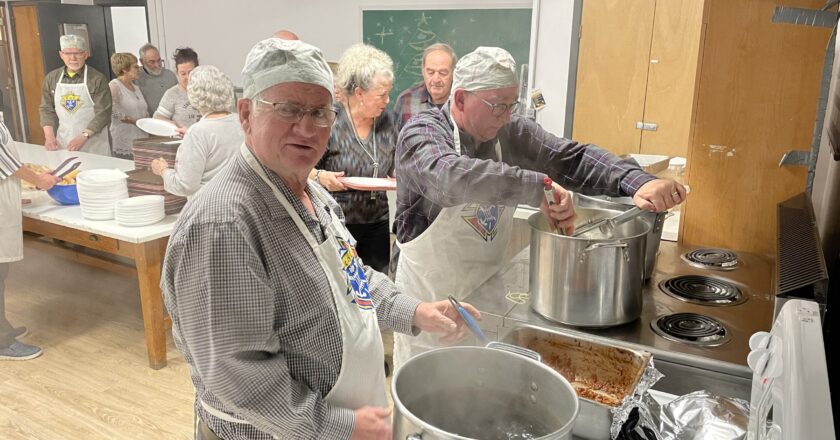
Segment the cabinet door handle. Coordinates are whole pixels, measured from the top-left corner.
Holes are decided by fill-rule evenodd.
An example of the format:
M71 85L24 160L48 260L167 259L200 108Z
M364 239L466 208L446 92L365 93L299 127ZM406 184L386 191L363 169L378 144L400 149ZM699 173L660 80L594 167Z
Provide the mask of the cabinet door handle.
M641 121L637 121L636 124L636 128L638 129L652 131L656 131L658 126L656 123L648 123Z

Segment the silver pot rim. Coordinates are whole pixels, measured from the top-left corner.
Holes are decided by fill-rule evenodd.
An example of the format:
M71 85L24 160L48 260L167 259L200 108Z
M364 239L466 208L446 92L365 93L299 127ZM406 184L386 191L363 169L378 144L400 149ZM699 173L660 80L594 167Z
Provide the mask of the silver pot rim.
M643 232L627 236L615 238L597 238L597 239L582 237L575 237L563 235L541 229L534 224L545 215L541 210L537 212L533 213L528 217L528 223L532 231L551 236L574 241L599 242L613 242L631 240L647 235L652 231L652 226L646 222L643 222L645 226ZM581 209L596 210L611 212L615 212L615 214L620 214L622 211L600 208L583 208ZM637 219L633 219L633 221L639 221L638 217Z
M459 440L474 440L438 428L416 416L404 406L396 390L398 380L405 367L415 360L430 356L438 355L442 352L453 351L477 351L492 350L506 356L514 356L518 359L525 361L548 372L560 380L563 385L574 398L574 411L568 422L562 427L545 436L534 439L537 440L553 439L557 432L564 431L571 433L580 411L580 399L574 388L567 379L554 369L543 363L527 357L506 351L480 346L453 346L433 349L415 356L406 361L394 374L391 383L391 396L396 410L394 416L400 415L407 418L416 426L425 426L424 430L438 436Z

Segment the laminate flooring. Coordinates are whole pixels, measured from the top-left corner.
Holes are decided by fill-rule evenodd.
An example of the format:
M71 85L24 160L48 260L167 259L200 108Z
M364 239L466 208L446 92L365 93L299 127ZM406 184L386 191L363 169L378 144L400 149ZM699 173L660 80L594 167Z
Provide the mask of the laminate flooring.
M43 347L43 356L27 361L0 361L0 440L106 439L193 439L193 389L187 366L174 344L168 331L167 367L156 371L148 367L137 279L88 266L27 245L24 261L12 264L6 286L7 316L14 326L28 326L29 333L22 341ZM389 360L392 344L391 333L384 333L383 338Z
M137 279L86 266L27 246L24 261L12 264L6 287L7 316L14 326L28 326L29 334L20 340L43 347L44 353L38 358L27 361L0 361L0 439L192 439L193 390L186 364L170 339L168 343L168 367L157 371L148 367L138 289Z

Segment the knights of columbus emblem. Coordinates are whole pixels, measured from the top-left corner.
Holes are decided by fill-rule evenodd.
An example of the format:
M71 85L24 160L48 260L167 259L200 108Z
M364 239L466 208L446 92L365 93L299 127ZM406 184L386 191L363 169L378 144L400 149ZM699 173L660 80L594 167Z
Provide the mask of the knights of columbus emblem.
M477 233L486 241L492 241L497 234L498 221L505 208L505 205L485 205L469 204L464 208L462 217L473 229Z
M80 96L75 94L74 95L72 92L65 95L60 98L61 105L69 112L71 113L75 111L81 105Z

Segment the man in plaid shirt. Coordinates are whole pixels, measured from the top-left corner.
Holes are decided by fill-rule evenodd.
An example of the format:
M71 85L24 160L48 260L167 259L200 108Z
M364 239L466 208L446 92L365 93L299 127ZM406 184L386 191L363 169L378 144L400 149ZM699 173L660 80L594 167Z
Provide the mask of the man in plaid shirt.
M480 47L460 59L454 71L451 100L443 108L426 110L410 120L400 133L396 149L397 201L395 224L399 252L393 252L392 261L396 260L395 282L400 290L425 301L433 301L443 294L463 299L505 265L504 255L511 235L514 211L519 203L540 207L549 217L552 229L560 227L571 233L574 227L575 211L567 188L593 195L632 196L637 207L652 211L663 211L681 202L685 196L685 187L671 180L659 179L645 172L632 160L624 160L596 146L554 136L529 119L516 115L518 88L515 62L506 50L493 47ZM439 345L438 341L422 336L410 340L395 333L394 365L396 369L412 356Z
M450 46L444 43L437 43L429 46L424 50L421 67L423 82L402 92L395 101L394 110L398 114L399 128L406 124L411 117L425 110L433 108L440 108L449 98L452 82L452 75L457 59L455 52Z
M162 270L162 286L165 303L172 320L173 338L189 366L196 392L197 436L198 440L341 439L391 440L390 410L385 396L384 357L380 329L412 334L424 331L443 333L445 339L456 340L468 331L448 302L425 303L397 291L388 277L363 264L355 252L355 241L344 226L341 208L320 185L308 180L308 173L324 153L336 115L333 105L333 80L328 66L319 49L302 42L271 38L257 43L248 54L243 72L243 97L237 106L246 141L224 169L193 197L172 232Z

